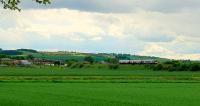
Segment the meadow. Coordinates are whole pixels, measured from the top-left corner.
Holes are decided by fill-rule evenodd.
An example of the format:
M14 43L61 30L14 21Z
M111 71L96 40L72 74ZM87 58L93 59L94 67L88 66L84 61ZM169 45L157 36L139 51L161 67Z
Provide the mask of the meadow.
M3 106L200 106L200 85L197 83L46 83L48 82L42 83L10 83L0 83L0 105Z
M110 69L106 66L98 66L94 65L89 67L81 68L74 68L52 67L0 67L0 106L196 106L200 105L200 84L200 72L182 71L175 71L171 72L167 71L154 71L142 66L138 65L125 65L121 66L117 69Z
M10 67L0 68L0 80L1 82L6 81L34 81L38 82L43 81L50 81L55 82L53 81L60 82L200 82L200 72L196 72L184 71L180 72L176 71L172 72L166 71L157 71L149 70L146 68L142 66L132 65L123 65L119 67L121 68L115 69L109 69L108 67L104 66L100 68L96 66L92 66L88 68L70 68L50 67L40 67L35 68L19 67Z

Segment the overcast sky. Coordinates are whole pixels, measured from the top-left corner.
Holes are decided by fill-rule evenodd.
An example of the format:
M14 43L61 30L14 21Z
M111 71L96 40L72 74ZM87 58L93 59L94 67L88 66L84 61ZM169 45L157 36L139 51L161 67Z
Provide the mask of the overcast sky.
M22 11L20 12L0 9L0 48L6 49L29 48L40 50L49 50L53 51L58 50L89 52L104 52L127 53L143 55L157 56L178 59L200 59L200 0L54 0L51 5L45 6L38 5L31 0L24 0L21 5Z

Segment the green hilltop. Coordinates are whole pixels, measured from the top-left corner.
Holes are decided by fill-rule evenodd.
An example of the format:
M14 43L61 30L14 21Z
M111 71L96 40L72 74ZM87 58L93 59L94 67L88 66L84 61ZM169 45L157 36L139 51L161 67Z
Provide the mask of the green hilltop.
M12 57L22 57L26 58L26 57L31 55L32 56L35 58L40 59L56 61L84 61L84 58L88 56L89 56L93 57L96 62L101 62L105 61L109 59L126 60L142 60L151 59L156 60L160 62L166 61L170 59L167 59L163 58L148 56L143 56L127 54L108 53L84 53L78 52L60 51L55 52L43 51L39 51L31 49L26 49L8 50L4 50L0 49L0 55L6 55Z

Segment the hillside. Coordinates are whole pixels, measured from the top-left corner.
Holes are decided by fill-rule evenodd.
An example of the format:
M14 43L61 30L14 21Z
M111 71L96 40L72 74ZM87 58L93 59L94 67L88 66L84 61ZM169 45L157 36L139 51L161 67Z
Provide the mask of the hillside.
M89 56L93 57L96 62L100 62L108 60L106 59L114 58L118 60L140 60L151 59L158 60L160 62L167 61L168 59L156 57L146 56L133 55L129 54L125 54L107 53L86 53L76 52L60 51L56 52L40 51L29 49L18 49L16 50L0 50L0 54L3 55L7 55L13 57L17 56L18 57L26 57L32 55L34 58L47 60L58 61L83 61L85 57Z

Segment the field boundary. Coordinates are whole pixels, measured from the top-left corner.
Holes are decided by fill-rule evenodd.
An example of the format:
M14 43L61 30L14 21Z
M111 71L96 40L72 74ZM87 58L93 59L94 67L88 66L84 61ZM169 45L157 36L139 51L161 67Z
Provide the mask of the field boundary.
M200 77L179 77L167 76L169 77L156 76L152 77L154 76L0 76L0 82L48 82L73 83L200 83Z

